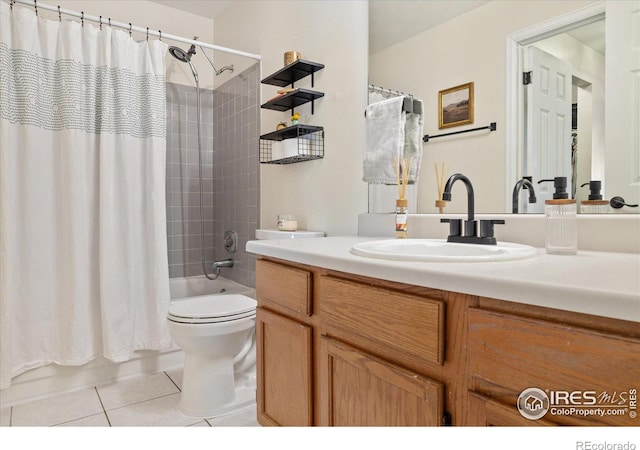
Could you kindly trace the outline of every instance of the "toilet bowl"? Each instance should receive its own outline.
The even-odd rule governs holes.
[[[243,406],[242,399],[237,399],[234,372],[234,367],[242,361],[250,350],[254,350],[255,317],[257,302],[253,299],[243,295],[207,295],[173,301],[170,305],[167,319],[170,332],[175,342],[185,353],[185,359],[181,394],[178,409],[182,414],[192,417],[208,418],[224,414]],[[249,395],[249,401],[255,401],[255,396]]]

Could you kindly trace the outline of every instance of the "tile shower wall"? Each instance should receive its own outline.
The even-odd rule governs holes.
[[[201,118],[203,177],[204,254],[210,274],[212,261],[232,257],[235,263],[233,269],[223,268],[222,276],[249,286],[255,286],[255,257],[245,252],[246,241],[254,238],[259,215],[258,194],[259,68],[256,64],[214,90],[201,90]],[[196,88],[167,82],[167,219],[169,270],[171,277],[195,276],[202,275],[201,258],[199,175],[198,162]],[[227,229],[238,233],[238,251],[234,254],[227,253],[224,247],[224,234]]]
[[[213,221],[214,255],[216,260],[230,257],[224,247],[224,232],[228,230],[236,231],[238,235],[238,249],[234,256],[234,269],[224,270],[224,276],[247,286],[255,287],[255,256],[245,251],[247,241],[254,239],[259,217],[259,77],[260,73],[259,64],[256,64],[214,90],[213,98],[214,105],[213,116],[213,190],[214,202]]]

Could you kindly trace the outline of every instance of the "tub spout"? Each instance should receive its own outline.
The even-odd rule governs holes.
[[[222,267],[233,267],[235,261],[231,258],[227,259],[215,261],[214,260],[213,267],[214,269],[218,269]]]
[[[214,261],[212,267],[215,271],[215,275],[212,277],[206,277],[212,280],[216,280],[219,277],[220,273],[222,267],[228,267],[230,268],[234,266],[234,260],[230,258],[222,260]]]

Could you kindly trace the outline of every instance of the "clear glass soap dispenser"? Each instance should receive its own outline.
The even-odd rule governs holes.
[[[566,191],[567,185],[567,177],[556,177],[552,180],[541,180],[537,183],[548,182],[554,182],[554,191],[553,198],[545,201],[546,232],[545,245],[546,253],[551,254],[557,254],[572,255],[577,253],[577,207],[575,199],[569,199]]]

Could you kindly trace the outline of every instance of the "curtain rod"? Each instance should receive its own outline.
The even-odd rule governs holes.
[[[130,34],[134,31],[161,39],[163,38],[192,45],[196,45],[205,48],[250,58],[257,60],[261,60],[261,56],[224,47],[178,36],[164,33],[160,30],[156,31],[126,23],[113,21],[109,18],[105,20],[102,16],[98,17],[84,14],[84,13],[44,4],[33,0],[13,0],[9,3],[16,3],[33,7],[37,15],[38,8],[59,13],[59,18],[62,14],[101,24],[128,30]]]

